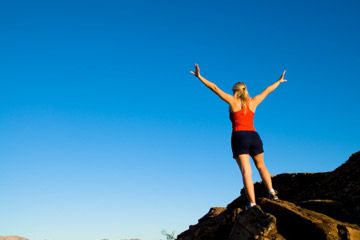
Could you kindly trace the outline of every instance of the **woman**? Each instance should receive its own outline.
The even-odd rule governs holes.
[[[270,174],[264,163],[264,154],[262,141],[254,127],[253,120],[256,109],[263,100],[282,83],[288,81],[283,78],[287,70],[284,70],[280,78],[275,82],[269,86],[262,92],[258,95],[252,98],[249,95],[245,83],[239,82],[233,86],[233,95],[228,94],[223,91],[213,83],[201,76],[199,67],[196,63],[195,70],[190,72],[202,82],[202,83],[216,94],[223,100],[229,104],[230,116],[232,124],[232,131],[231,144],[233,155],[233,157],[237,162],[241,171],[244,185],[248,200],[247,209],[256,205],[254,187],[252,180],[249,158],[251,156],[269,193],[268,197],[274,200],[278,200],[277,193],[273,188]]]

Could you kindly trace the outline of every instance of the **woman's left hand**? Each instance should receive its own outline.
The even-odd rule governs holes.
[[[197,64],[195,64],[195,71],[190,71],[191,73],[192,74],[196,77],[200,78],[199,77],[201,76],[200,71],[199,65]]]

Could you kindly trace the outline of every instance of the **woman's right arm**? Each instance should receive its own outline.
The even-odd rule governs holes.
[[[264,100],[264,99],[280,85],[280,83],[287,82],[286,78],[285,80],[284,77],[286,72],[285,68],[280,78],[275,82],[269,86],[258,95],[253,98],[252,99],[253,104],[254,102],[255,108]]]
[[[214,83],[201,76],[200,71],[198,64],[195,64],[195,71],[191,71],[192,74],[196,77],[207,87],[211,90],[223,100],[228,103],[231,104],[234,102],[234,98],[232,95],[228,94],[223,91]]]

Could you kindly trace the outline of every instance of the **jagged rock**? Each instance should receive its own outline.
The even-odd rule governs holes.
[[[281,174],[272,178],[274,186],[279,192],[280,201],[273,201],[263,198],[267,193],[262,183],[255,183],[255,190],[257,201],[261,207],[257,207],[249,211],[241,211],[247,201],[244,192],[225,208],[216,208],[210,209],[209,213],[199,220],[198,224],[194,225],[178,236],[177,240],[208,240],[267,239],[344,239],[355,240],[360,239],[360,151],[352,155],[346,162],[332,172],[314,173],[303,173]]]
[[[314,199],[320,200],[330,200],[334,201],[343,206],[343,212],[342,210],[338,216],[336,213],[332,215],[333,218],[344,221],[344,212],[350,213],[350,216],[346,216],[346,221],[353,223],[360,224],[360,151],[351,155],[351,157],[343,164],[332,172],[307,174],[284,174],[273,177],[273,183],[279,192],[279,198],[290,201],[295,203],[301,205],[301,202]],[[257,189],[259,191],[264,191],[264,187],[258,184]]]
[[[219,218],[215,218],[218,216],[226,210],[226,208],[220,207],[214,207],[210,209],[208,213],[198,220],[198,223],[213,221],[212,220],[218,221]]]
[[[254,239],[265,240],[269,239],[280,240],[284,239],[277,231],[276,222],[276,218],[270,214],[266,213],[258,206],[255,206],[250,209],[239,214],[237,219],[233,226],[228,240],[250,240]]]
[[[229,211],[224,208],[211,208],[208,213],[198,220],[198,224],[189,226],[189,230],[186,231],[177,236],[177,240],[217,240],[222,239],[229,236],[232,227],[241,209],[236,209]]]
[[[262,198],[258,202],[265,211],[275,216],[278,222],[279,233],[280,231],[286,239],[301,239],[334,240],[343,239],[356,240],[360,239],[360,227],[355,224],[350,224],[338,221],[321,213],[302,208],[290,202],[281,200],[279,201],[273,201],[268,199]]]
[[[356,217],[355,219],[353,213],[350,213],[342,203],[337,201],[324,199],[311,199],[313,200],[309,200],[303,201],[298,203],[298,205],[304,208],[318,212],[326,215],[333,218],[344,222],[348,222],[353,223],[357,221]]]

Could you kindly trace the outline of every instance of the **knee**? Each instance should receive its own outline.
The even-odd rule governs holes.
[[[255,164],[257,169],[260,171],[260,170],[265,169],[266,169],[266,167],[264,163],[265,162],[259,162]]]

